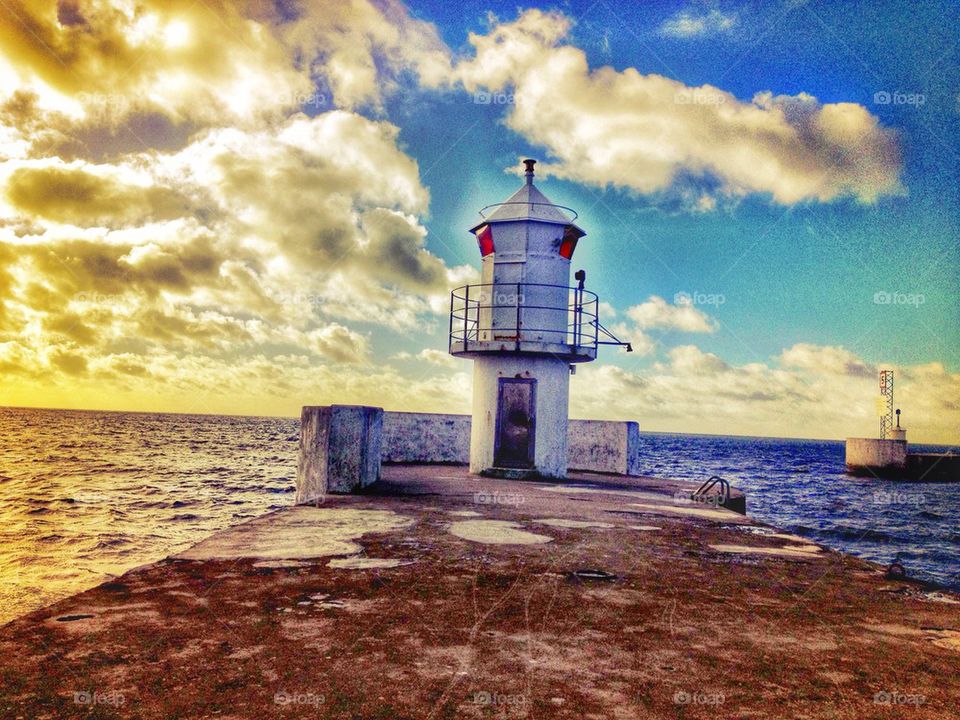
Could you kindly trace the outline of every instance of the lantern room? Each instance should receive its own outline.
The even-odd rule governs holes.
[[[596,357],[596,297],[582,286],[570,287],[570,264],[578,242],[586,233],[575,224],[576,212],[553,203],[533,184],[535,160],[525,160],[525,184],[504,202],[485,207],[480,212],[482,220],[470,230],[476,238],[481,258],[481,283],[460,288],[453,292],[451,311],[451,354],[462,355],[504,351],[513,342],[513,350],[562,356],[569,362],[586,362]]]

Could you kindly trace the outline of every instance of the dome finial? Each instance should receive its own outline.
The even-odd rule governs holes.
[[[534,165],[538,162],[534,159],[524,159],[523,162],[525,166],[525,172],[526,182],[528,185],[532,184],[534,175]]]

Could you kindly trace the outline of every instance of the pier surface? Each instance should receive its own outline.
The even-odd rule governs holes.
[[[330,497],[318,506],[288,508],[219,533],[178,556],[145,567],[0,627],[0,718],[134,717],[139,718],[616,718],[941,718],[956,717],[960,685],[960,602],[956,596],[886,576],[882,568],[765,526],[725,509],[686,503],[687,487],[673,481],[583,474],[563,485],[469,477],[463,467],[389,466],[367,495]]]

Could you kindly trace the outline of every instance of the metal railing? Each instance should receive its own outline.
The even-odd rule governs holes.
[[[522,343],[549,343],[566,345],[573,354],[589,352],[595,353],[598,343],[598,298],[596,294],[579,287],[533,283],[468,284],[452,291],[450,305],[449,345],[462,344],[465,351],[471,343],[487,343],[501,345],[511,343],[519,350]]]
[[[526,207],[549,207],[569,212],[573,216],[567,220],[573,223],[578,217],[578,213],[574,210],[566,206],[559,205],[552,203],[547,203],[520,201],[495,203],[485,206],[478,212],[485,221],[487,218],[486,212],[492,208],[499,208],[504,206],[515,205]]]
[[[726,505],[730,498],[730,483],[725,479],[717,475],[709,477],[708,480],[701,484],[698,489],[691,494],[691,498],[695,501],[703,501],[715,486],[719,484],[719,496],[720,504]]]

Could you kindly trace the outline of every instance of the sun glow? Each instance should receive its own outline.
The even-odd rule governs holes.
[[[174,20],[167,24],[164,31],[164,41],[167,48],[177,48],[182,47],[189,42],[191,35],[191,30],[189,24],[181,20]]]

